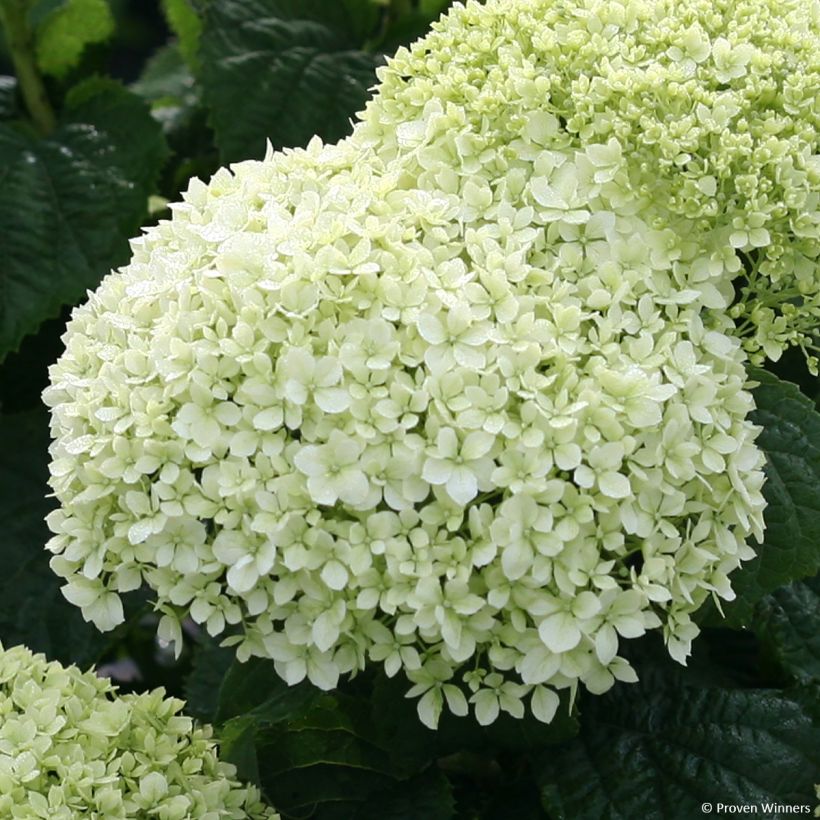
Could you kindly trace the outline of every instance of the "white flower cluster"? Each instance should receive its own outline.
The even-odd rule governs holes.
[[[649,48],[672,71],[660,22],[646,23],[655,3],[499,2],[457,8],[426,38],[382,72],[382,89],[349,140],[274,154],[218,172],[208,185],[194,180],[172,217],[135,241],[132,264],[109,277],[73,317],[45,399],[52,408],[52,486],[62,506],[49,518],[53,569],[67,581],[64,594],[103,630],[122,620],[120,594],[146,584],[156,593],[163,637],[181,640],[179,620],[187,615],[236,646],[239,657],[269,656],[289,684],[307,678],[323,689],[372,662],[410,677],[423,721],[434,726],[444,706],[488,724],[502,711],[552,720],[560,689],[601,691],[636,674],[619,653],[621,641],[661,627],[672,656],[683,663],[697,629],[689,617],[710,595],[731,600],[730,572],[755,553],[745,541],[763,529],[762,464],[741,346],[727,312],[738,264],[734,249],[706,216],[673,218],[668,196],[689,162],[650,166],[636,147],[654,124],[651,105],[623,100],[633,130],[623,127],[616,103],[584,120],[588,105],[625,82],[619,49]],[[557,78],[603,53],[611,69],[598,84],[579,73],[584,92]],[[676,3],[667,26],[671,36],[713,3]],[[730,90],[747,76],[738,65],[710,73]]]
[[[126,820],[149,817],[161,820],[276,820],[280,817],[261,803],[257,789],[240,785],[234,778],[234,766],[219,761],[209,727],[193,728],[191,719],[180,715],[181,701],[165,697],[162,689],[138,695],[117,696],[110,682],[72,666],[64,667],[20,646],[5,649],[0,645],[0,815],[4,818],[71,820],[81,817]]]

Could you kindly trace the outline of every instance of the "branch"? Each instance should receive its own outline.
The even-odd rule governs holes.
[[[33,34],[27,20],[27,5],[25,0],[0,0],[0,21],[3,27],[8,47],[26,107],[34,123],[42,134],[48,134],[54,129],[56,122],[55,115],[47,96],[43,81],[36,67]]]

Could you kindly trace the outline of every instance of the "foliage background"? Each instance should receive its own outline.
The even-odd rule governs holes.
[[[759,557],[733,578],[739,596],[722,619],[714,609],[702,613],[703,634],[687,669],[670,662],[656,635],[631,643],[641,682],[565,705],[551,726],[503,718],[489,728],[449,716],[436,734],[420,724],[400,682],[369,671],[330,694],[279,683],[269,662],[232,663],[232,655],[192,627],[179,660],[155,639],[156,615],[140,593],[131,594],[128,622],[111,634],[99,634],[62,598],[43,546],[46,540],[48,421],[39,399],[71,308],[112,268],[128,261],[128,238],[161,217],[192,175],[207,179],[221,164],[263,155],[267,138],[275,148],[303,145],[316,133],[331,142],[345,135],[375,80],[375,68],[395,49],[421,35],[449,3],[438,0],[0,0],[0,493],[0,643],[23,643],[53,659],[98,667],[128,691],[161,686],[188,699],[191,714],[216,723],[224,752],[244,776],[257,781],[284,817],[326,820],[502,820],[699,817],[702,802],[759,805],[759,816],[788,816],[764,802],[813,807],[820,766],[820,421],[817,386],[798,356],[788,356],[769,372],[757,371],[757,421],[766,427],[761,442],[769,458],[767,537]]]

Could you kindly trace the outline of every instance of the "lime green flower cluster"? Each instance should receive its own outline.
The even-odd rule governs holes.
[[[118,696],[110,682],[89,672],[47,661],[21,645],[5,649],[0,644],[0,817],[9,818],[64,820],[86,817],[107,820],[153,817],[163,820],[206,820],[260,818],[278,820],[278,816],[260,802],[257,789],[240,785],[234,778],[234,766],[219,761],[209,727],[194,728],[191,719],[179,714],[184,702],[165,697],[162,689],[143,694]]]
[[[502,711],[551,721],[562,689],[600,691],[636,675],[619,651],[623,641],[660,627],[673,657],[684,663],[697,629],[690,616],[708,597],[733,598],[728,575],[755,552],[746,542],[763,531],[762,463],[744,366],[750,354],[778,355],[807,313],[817,277],[810,236],[813,187],[803,96],[819,25],[811,4],[780,3],[776,17],[766,3],[671,3],[493,0],[454,8],[431,34],[382,69],[380,90],[348,141],[277,153],[218,172],[208,185],[194,180],[169,219],[134,241],[131,265],[109,277],[73,317],[45,399],[52,408],[52,486],[62,506],[50,517],[52,568],[66,580],[65,595],[104,630],[122,621],[120,594],[145,584],[156,593],[163,637],[181,642],[180,620],[187,616],[237,647],[238,657],[269,656],[289,684],[306,678],[325,689],[372,662],[410,677],[422,720],[434,727],[444,706],[488,724]],[[775,321],[739,331],[728,312],[741,288],[774,288],[782,296],[797,280],[811,283],[784,336],[772,335]],[[761,65],[797,113],[772,135],[787,159],[752,163],[733,140],[769,116],[757,89]],[[758,207],[786,208],[785,215],[742,223],[754,195]],[[780,275],[764,265],[766,254],[804,260]],[[683,127],[694,96],[700,113]]]

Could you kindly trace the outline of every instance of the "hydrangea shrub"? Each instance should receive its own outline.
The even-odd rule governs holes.
[[[145,584],[155,592],[163,637],[180,640],[180,619],[188,616],[237,647],[238,657],[271,657],[284,680],[328,687],[371,662],[410,677],[423,721],[434,726],[443,707],[491,723],[501,710],[551,720],[560,689],[601,691],[636,674],[619,652],[622,641],[661,628],[671,655],[683,663],[697,630],[690,616],[708,597],[731,599],[730,573],[755,552],[746,541],[763,533],[763,473],[743,364],[795,344],[810,352],[808,327],[817,320],[816,118],[818,19],[814,7],[795,3],[580,3],[567,1],[458,5],[424,38],[380,71],[381,86],[350,138],[337,145],[274,153],[192,183],[172,217],[133,242],[132,264],[110,276],[74,315],[45,400],[52,408],[52,486],[62,506],[50,517],[52,568],[66,580],[65,595],[103,630],[122,621],[120,594]]]
[[[77,817],[126,818],[156,817],[161,820],[278,819],[278,815],[260,802],[258,789],[237,783],[234,766],[219,761],[209,726],[194,727],[191,719],[181,714],[182,701],[166,697],[162,689],[136,695],[117,695],[110,681],[72,666],[64,667],[22,647],[0,648],[0,814],[7,818],[48,818],[52,820],[73,820]]]

